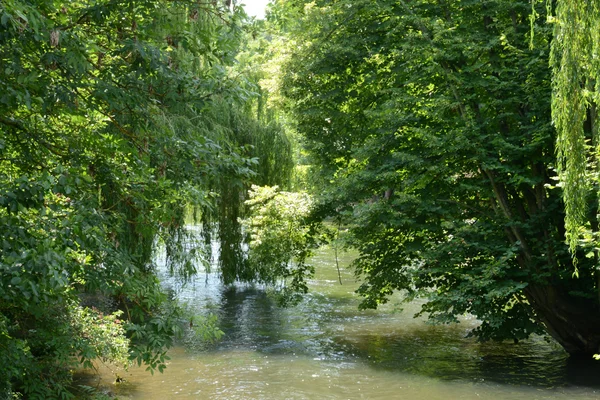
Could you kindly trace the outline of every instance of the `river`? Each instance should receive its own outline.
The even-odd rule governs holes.
[[[395,299],[378,310],[360,311],[356,307],[360,300],[354,292],[358,285],[351,271],[346,268],[354,255],[345,253],[340,258],[342,282],[340,286],[332,250],[323,249],[313,258],[317,273],[310,285],[311,292],[299,306],[280,309],[262,289],[250,286],[227,288],[221,285],[216,274],[202,274],[184,286],[163,273],[163,282],[200,314],[210,312],[217,315],[220,328],[225,334],[218,343],[202,348],[182,344],[169,351],[171,359],[164,373],[151,374],[137,367],[118,372],[125,382],[114,384],[115,372],[104,366],[91,382],[122,399],[249,399],[486,399],[600,399],[600,361],[582,365],[569,360],[560,348],[541,337],[518,343],[480,343],[464,336],[478,322],[466,316],[459,324],[440,326],[427,324],[425,320],[412,318],[420,304],[402,305]]]

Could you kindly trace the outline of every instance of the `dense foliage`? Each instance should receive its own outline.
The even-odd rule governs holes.
[[[531,15],[545,17],[544,5],[522,1],[463,1],[441,2],[419,1],[321,1],[313,2],[276,2],[271,11],[299,16],[300,22],[288,29],[296,41],[281,80],[287,104],[314,162],[314,173],[322,176],[321,215],[343,217],[350,228],[352,244],[361,251],[356,267],[364,282],[358,291],[364,296],[363,307],[376,307],[395,291],[404,291],[409,299],[417,295],[428,299],[422,309],[432,320],[448,324],[464,313],[472,313],[483,323],[472,333],[482,339],[523,339],[533,332],[548,332],[571,354],[596,353],[600,344],[600,319],[594,257],[579,257],[579,277],[573,276],[574,265],[565,242],[564,206],[554,167],[555,132],[550,122],[551,91],[549,62],[550,26],[530,23]]]
[[[593,3],[559,0],[552,26],[537,22],[549,15],[543,3],[519,1],[420,1],[362,0],[274,1],[266,21],[245,25],[243,11],[232,1],[152,0],[11,0],[0,3],[0,365],[0,396],[12,394],[41,399],[73,397],[72,369],[93,367],[93,360],[146,364],[151,371],[165,369],[166,350],[182,327],[182,309],[168,300],[155,275],[154,252],[164,247],[169,269],[185,279],[196,272],[199,261],[209,267],[216,238],[222,282],[255,281],[272,284],[287,280],[284,296],[304,291],[312,270],[306,261],[319,237],[318,225],[306,224],[312,202],[306,194],[277,191],[275,184],[288,190],[294,171],[292,141],[269,104],[286,109],[310,156],[313,175],[302,178],[319,192],[318,217],[332,217],[350,226],[350,243],[361,251],[355,267],[362,278],[363,307],[376,307],[395,291],[429,299],[422,308],[432,320],[448,324],[467,311],[483,322],[473,333],[483,339],[520,339],[545,330],[572,354],[597,352],[600,344],[597,232],[597,168],[598,12]],[[184,224],[190,213],[201,223],[202,240],[195,240]],[[208,329],[205,337],[215,340],[220,332]],[[554,162],[556,137],[559,159]]]
[[[244,102],[255,97],[255,84],[231,69],[243,36],[243,11],[227,2],[102,0],[98,1],[11,0],[0,3],[0,261],[0,362],[4,367],[0,377],[0,396],[17,391],[31,399],[72,398],[69,384],[72,370],[78,366],[91,367],[95,358],[124,363],[126,359],[146,364],[150,370],[165,368],[166,350],[180,328],[181,309],[168,302],[154,273],[153,253],[158,246],[165,246],[171,270],[184,277],[195,272],[197,261],[209,258],[203,246],[195,245],[185,227],[186,212],[193,209],[205,223],[205,235],[217,231],[223,241],[232,237],[222,232],[239,232],[238,211],[243,203],[245,190],[254,178],[260,184],[281,184],[290,173],[290,144],[277,123],[258,119]],[[223,267],[223,278],[231,283],[241,272]],[[268,156],[275,149],[277,157]]]
[[[555,15],[550,14],[548,19],[554,26],[554,35],[551,48],[552,88],[552,117],[558,133],[557,143],[558,169],[564,191],[567,237],[572,252],[575,252],[578,245],[593,250],[598,242],[597,200],[589,201],[598,197],[598,117],[597,105],[600,99],[599,61],[597,55],[600,50],[600,5],[596,2],[573,0],[561,0],[556,3]]]
[[[281,303],[288,304],[300,299],[299,295],[308,291],[306,280],[314,274],[314,268],[307,262],[314,248],[318,246],[323,229],[320,224],[307,222],[312,209],[312,199],[307,193],[295,192],[283,192],[276,186],[252,186],[246,203],[249,207],[249,216],[244,222],[249,240],[248,263],[247,271],[253,275],[253,280],[282,286],[278,292]]]

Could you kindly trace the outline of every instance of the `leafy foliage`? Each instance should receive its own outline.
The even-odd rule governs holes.
[[[306,2],[299,25],[292,29],[298,41],[294,55],[284,68],[283,89],[290,110],[323,183],[320,213],[344,218],[350,229],[352,243],[361,252],[355,268],[364,281],[358,292],[364,296],[363,307],[372,308],[386,301],[391,292],[403,290],[409,299],[419,295],[428,299],[423,308],[431,320],[443,323],[456,322],[459,315],[470,312],[483,322],[473,333],[482,339],[523,339],[533,332],[547,331],[571,353],[593,353],[600,343],[600,324],[593,277],[595,266],[591,259],[582,260],[579,266],[580,280],[572,277],[573,264],[565,245],[564,212],[560,189],[555,188],[554,153],[555,133],[550,123],[550,73],[548,65],[550,35],[547,26],[534,26],[535,35],[531,37],[531,4],[527,2],[331,1]],[[535,12],[542,16],[546,11],[534,2]]]
[[[12,0],[0,4],[0,228],[3,234],[0,244],[0,362],[8,366],[0,380],[0,393],[21,392],[31,399],[72,398],[68,384],[75,361],[89,367],[95,357],[122,363],[124,352],[130,360],[163,371],[167,350],[180,330],[183,311],[169,302],[154,273],[153,254],[158,244],[165,245],[171,271],[185,278],[196,271],[197,260],[206,259],[202,246],[194,244],[185,226],[186,211],[195,209],[206,222],[206,238],[215,219],[225,233],[227,221],[237,223],[237,215],[228,211],[242,206],[243,197],[237,196],[257,173],[266,180],[285,179],[286,169],[267,156],[274,140],[282,159],[289,153],[285,136],[276,124],[260,123],[239,104],[254,93],[229,72],[243,37],[243,10],[218,2],[175,1],[81,0],[68,2]],[[89,306],[103,304],[102,315]],[[120,311],[124,322],[116,321]]]
[[[567,237],[571,251],[574,256],[579,243],[590,248],[589,236],[598,234],[597,209],[589,210],[590,197],[597,198],[598,165],[598,115],[597,108],[600,92],[600,85],[597,73],[599,66],[596,55],[600,49],[600,17],[600,10],[595,2],[563,0],[556,2],[555,16],[550,15],[548,19],[554,26],[554,33],[550,63],[552,70],[552,118],[557,130],[557,165],[564,193]],[[587,237],[588,243],[579,241]]]
[[[184,342],[186,343],[186,347],[196,349],[206,349],[207,345],[213,344],[219,341],[225,334],[218,326],[218,317],[212,313],[206,316],[201,316],[193,315],[190,320],[190,328],[184,338]]]
[[[268,185],[285,184],[290,180],[293,165],[291,151],[291,144],[282,127],[274,121],[262,121],[251,118],[252,113],[250,109],[235,110],[224,103],[219,107],[215,107],[214,120],[219,122],[218,128],[223,142],[235,144],[239,155],[231,160],[223,162],[215,168],[215,173],[208,181],[208,186],[215,197],[214,204],[201,208],[201,219],[207,244],[216,236],[220,245],[218,257],[223,282],[230,285],[237,280],[250,281],[252,274],[246,274],[243,263],[244,255],[242,249],[243,237],[239,220],[245,216],[244,202],[247,190],[251,183]]]
[[[284,279],[284,286],[280,298],[283,303],[288,303],[299,299],[298,293],[306,293],[308,289],[306,281],[314,272],[314,268],[307,263],[312,251],[319,244],[320,225],[308,223],[307,219],[311,211],[312,201],[309,195],[305,193],[279,191],[278,187],[261,187],[253,185],[249,193],[249,198],[246,202],[250,209],[249,216],[244,222],[249,237],[248,266],[248,271],[252,276],[252,280],[271,284],[275,284],[280,279]]]

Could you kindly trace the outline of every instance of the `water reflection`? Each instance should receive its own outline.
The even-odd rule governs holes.
[[[570,384],[567,372],[565,353],[559,349],[554,349],[540,338],[533,339],[525,344],[494,343],[480,344],[464,338],[464,330],[455,328],[426,326],[419,329],[414,329],[393,335],[366,335],[348,338],[338,338],[339,342],[349,344],[351,349],[363,359],[368,360],[370,367],[421,375],[443,380],[454,380],[476,382],[491,382],[514,385],[528,385],[548,388],[564,386]],[[595,385],[598,379],[588,382]]]
[[[465,337],[476,321],[454,325],[435,326],[411,319],[410,310],[401,314],[389,311],[361,312],[356,309],[358,299],[343,295],[328,296],[323,293],[311,294],[300,306],[290,309],[280,309],[261,287],[247,286],[243,287],[221,287],[217,301],[210,307],[219,317],[220,327],[225,333],[224,339],[210,350],[215,353],[236,349],[250,350],[267,355],[299,355],[330,362],[363,362],[372,368],[420,375],[448,381],[487,382],[548,388],[572,385],[594,387],[600,387],[600,362],[582,363],[578,360],[570,360],[561,349],[540,337],[519,343],[480,343]]]
[[[253,287],[240,288],[230,287],[225,289],[221,292],[220,305],[217,313],[220,321],[220,328],[226,333],[219,349],[226,347],[243,347],[249,349],[256,349],[271,345],[279,340],[279,336],[281,332],[281,315],[273,301],[268,297],[264,291]]]
[[[404,313],[398,313],[394,301],[376,311],[358,311],[352,272],[343,269],[344,286],[337,283],[337,271],[326,250],[316,258],[318,275],[311,285],[311,292],[299,306],[287,309],[277,307],[275,301],[259,286],[223,287],[215,274],[208,274],[184,286],[164,275],[162,280],[172,288],[177,297],[189,303],[198,313],[215,313],[225,336],[220,342],[203,351],[180,347],[171,352],[172,360],[165,374],[153,377],[142,371],[129,372],[127,385],[115,389],[119,395],[135,399],[159,399],[177,394],[178,398],[237,399],[383,399],[395,398],[532,399],[595,399],[598,395],[594,389],[600,386],[600,362],[583,365],[567,358],[561,349],[539,337],[517,344],[479,343],[464,336],[478,322],[465,317],[460,325],[433,326],[412,318],[420,304],[408,304]]]

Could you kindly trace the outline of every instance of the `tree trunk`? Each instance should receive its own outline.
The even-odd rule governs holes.
[[[554,286],[530,284],[524,291],[526,296],[536,313],[536,316],[543,325],[548,333],[572,356],[584,356],[589,357],[600,352],[600,312],[594,299],[576,297]]]

